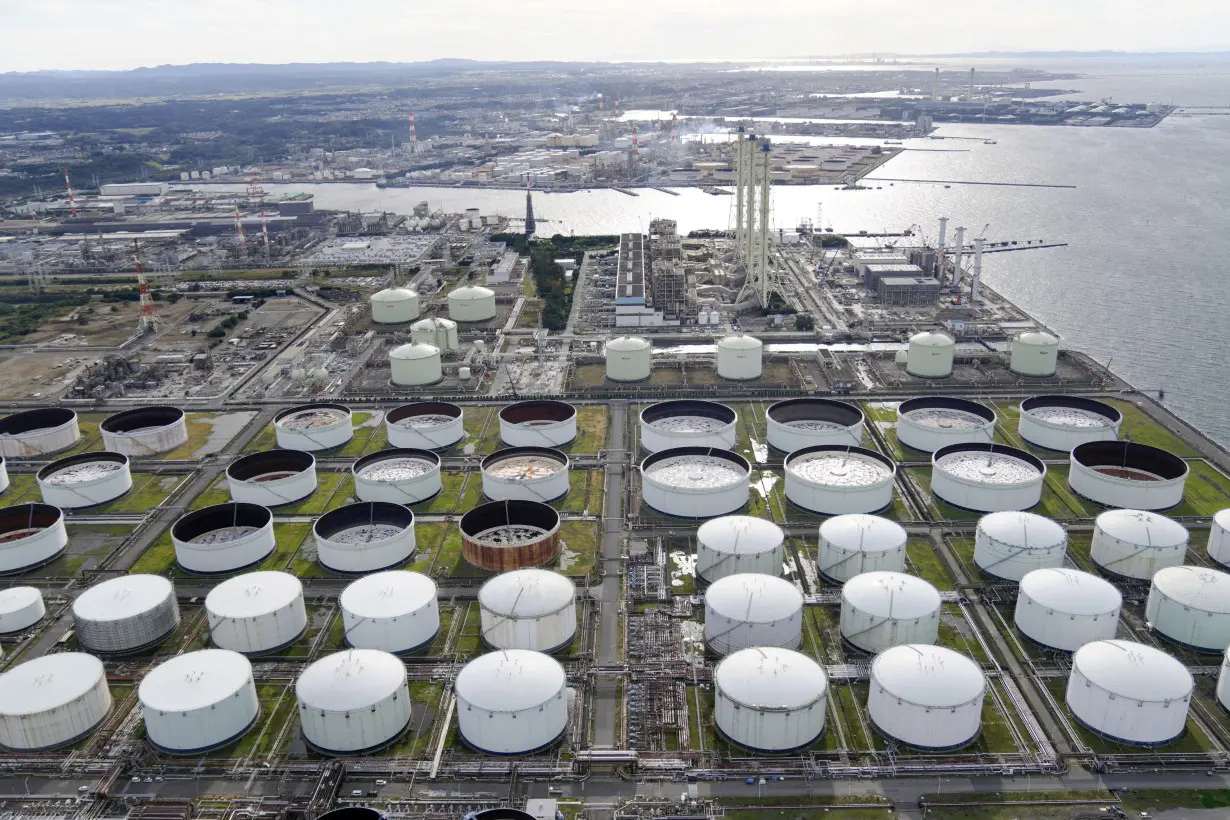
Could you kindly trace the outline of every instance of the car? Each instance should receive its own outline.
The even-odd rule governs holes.
[[[133,776],[131,780],[133,781],[131,782],[141,782],[141,777],[139,776]]]
[[[78,793],[85,793],[89,792],[90,788],[89,786],[83,785],[77,789]]]
[[[351,797],[359,798],[363,796],[362,790],[352,790]]]
[[[755,778],[749,777],[745,780],[746,785],[755,785],[756,781]]]
[[[383,779],[379,779],[375,781],[375,785],[380,786],[386,786],[388,783],[388,781]]]
[[[562,795],[562,791],[559,787],[550,786],[548,789],[548,796],[558,796]]]

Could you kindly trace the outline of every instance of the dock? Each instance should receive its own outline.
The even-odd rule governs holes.
[[[618,187],[614,187],[611,189],[623,194],[635,197],[640,195],[632,190]]]
[[[956,185],[973,185],[1003,187],[1043,188],[1052,189],[1074,189],[1078,186],[1066,184],[998,182],[937,179],[928,179],[865,177],[860,181],[869,182],[895,182],[941,184]]]
[[[709,185],[705,185],[700,188],[707,194],[718,196],[727,196],[732,195],[731,191],[719,188]]]
[[[673,196],[680,196],[679,192],[669,189],[661,187],[655,186],[650,186],[651,189],[657,191]]]

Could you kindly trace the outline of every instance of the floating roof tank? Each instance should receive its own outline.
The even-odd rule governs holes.
[[[922,452],[931,453],[951,444],[964,443],[991,443],[994,438],[996,416],[993,410],[980,403],[961,398],[932,396],[909,399],[898,404],[896,434],[900,443]]]
[[[558,556],[561,546],[559,533],[560,517],[555,509],[543,503],[523,500],[508,500],[480,505],[463,515],[460,521],[463,558],[472,566],[485,571],[498,572],[548,564]]]
[[[227,503],[203,508],[189,513],[182,517],[172,526],[171,537],[178,565],[190,572],[204,574],[234,572],[260,563],[273,553],[276,546],[272,514],[266,507],[248,503]]]
[[[1164,450],[1152,446],[1125,441],[1090,441],[1077,446],[1070,452],[1069,487],[1079,495],[1104,506],[1149,510],[1165,510],[1182,503],[1185,484],[1189,471],[1188,464],[1182,459]]]
[[[784,464],[786,498],[796,506],[808,511],[825,515],[835,515],[876,512],[891,507],[897,467],[893,461],[873,450],[845,445],[818,445],[797,450],[786,457]]]
[[[1017,628],[1027,638],[1045,647],[1071,653],[1089,642],[1113,638],[1117,631],[1123,596],[1111,583],[1097,576],[1074,569],[1059,567],[1032,570],[1021,579],[1014,617]]]
[[[540,447],[513,447],[500,450],[483,458],[481,468],[484,496],[493,501],[516,499],[550,503],[561,499],[568,494],[570,483],[570,461],[567,455],[556,449]]]
[[[804,748],[817,740],[825,729],[828,680],[823,668],[812,659],[798,652],[776,647],[753,647],[732,653],[718,663],[713,673],[715,698],[714,718],[721,735],[739,746],[757,751],[779,753]]]
[[[390,447],[433,450],[440,450],[458,443],[465,437],[463,410],[459,405],[443,402],[426,401],[406,404],[389,411],[384,417]]]
[[[818,445],[861,445],[865,424],[865,416],[862,410],[850,403],[830,399],[810,398],[782,400],[770,406],[766,412],[767,438],[769,445],[784,453],[791,453],[797,450]]]
[[[1121,743],[1146,746],[1164,745],[1176,739],[1184,732],[1194,684],[1193,677],[1182,663],[1159,649],[1126,640],[1102,640],[1085,644],[1074,653],[1066,694],[1067,707],[1079,723],[1100,736]]]
[[[96,506],[120,498],[132,488],[132,481],[128,456],[105,452],[91,452],[64,457],[41,468],[35,476],[43,501],[62,509],[80,509]]]
[[[359,502],[340,507],[321,516],[312,526],[319,564],[332,571],[342,573],[368,573],[392,568],[408,561],[416,552],[415,521],[413,512],[404,505],[386,502]]]
[[[312,495],[317,488],[316,460],[312,454],[304,451],[279,449],[253,453],[242,456],[229,464],[226,471],[227,482],[232,500],[238,503],[258,504],[267,507],[275,507],[300,501]]]
[[[28,503],[16,506],[0,508],[0,575],[19,573],[48,563],[60,555],[67,545],[68,541],[63,512],[57,507],[40,503]]]
[[[643,504],[663,514],[684,518],[709,518],[733,513],[747,505],[750,494],[750,464],[744,457],[730,451],[691,446],[658,451],[646,457],[640,467]]]
[[[991,443],[957,443],[940,448],[933,453],[930,487],[936,497],[954,506],[979,512],[997,512],[1029,509],[1040,502],[1047,467],[1042,460],[1023,450]]]
[[[274,418],[277,446],[286,449],[312,452],[342,446],[353,437],[352,415],[349,407],[334,403],[316,403],[289,408],[278,413]]]
[[[650,453],[678,447],[704,447],[730,450],[735,446],[737,439],[737,416],[734,410],[724,405],[702,400],[684,399],[656,403],[645,408],[640,414],[640,432],[641,446]]]
[[[167,452],[187,443],[189,438],[185,413],[181,408],[165,406],[150,406],[131,409],[110,416],[99,425],[104,447],[108,451],[122,454],[131,457],[148,457]]]
[[[1121,412],[1110,404],[1081,396],[1059,395],[1040,395],[1025,399],[1019,406],[1018,433],[1023,440],[1035,446],[1068,453],[1078,445],[1093,441],[1112,441],[1118,438],[1122,417]]]
[[[533,400],[515,403],[502,408],[499,413],[501,441],[510,446],[527,446],[560,447],[570,443],[577,438],[577,413],[573,405],[553,400]]]
[[[378,451],[362,457],[355,461],[351,468],[355,485],[355,496],[362,501],[377,501],[409,505],[419,504],[432,499],[442,491],[441,459],[434,451],[414,448],[398,448]]]
[[[27,410],[12,414],[0,419],[0,455],[6,458],[21,458],[36,457],[55,453],[74,447],[81,439],[77,413],[69,408],[50,407]]]

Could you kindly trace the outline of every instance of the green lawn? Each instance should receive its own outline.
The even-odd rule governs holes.
[[[1201,454],[1188,445],[1179,437],[1166,429],[1131,401],[1116,399],[1104,399],[1102,400],[1118,409],[1123,415],[1120,431],[1120,439],[1129,440],[1163,449],[1182,458],[1197,458]]]
[[[176,487],[185,480],[185,476],[181,475],[144,473],[134,472],[132,476],[133,486],[126,494],[110,502],[89,508],[83,513],[93,515],[136,513],[145,513],[162,504]]]
[[[950,590],[954,588],[953,581],[944,565],[943,561],[930,538],[919,536],[910,536],[907,542],[907,568],[909,572],[923,578],[940,590]]]
[[[570,483],[568,495],[553,504],[557,509],[567,512],[583,513],[588,510],[589,514],[600,515],[602,510],[602,498],[605,473],[601,470],[572,470],[569,475]]]
[[[561,573],[574,577],[584,576],[593,569],[597,559],[600,538],[598,521],[563,521],[561,525],[561,535],[566,547],[555,565]]]
[[[561,449],[573,454],[593,454],[605,448],[607,442],[608,420],[608,407],[604,405],[585,405],[577,408],[577,438],[569,445]]]
[[[317,489],[309,496],[299,501],[273,508],[275,516],[314,515],[333,510],[353,501],[353,479],[349,473],[333,472],[322,472],[317,474]],[[231,500],[226,476],[222,475],[204,492],[197,496],[188,506],[191,511],[214,505],[226,503]]]
[[[214,427],[213,420],[217,417],[217,413],[187,412],[185,418],[188,434],[188,441],[171,451],[154,456],[159,460],[188,460],[194,458],[194,454],[205,445],[212,434]]]

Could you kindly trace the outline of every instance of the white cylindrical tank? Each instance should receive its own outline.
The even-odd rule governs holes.
[[[904,401],[898,404],[896,434],[900,443],[919,451],[930,453],[949,445],[961,443],[991,443],[994,438],[996,416],[993,410],[980,403],[955,397],[923,397]]]
[[[262,654],[286,647],[298,639],[308,625],[302,585],[298,578],[283,572],[262,571],[241,575],[218,584],[208,593],[205,603],[212,639],[218,647],[250,655]]]
[[[800,398],[781,401],[770,406],[766,412],[767,440],[771,447],[785,453],[819,445],[861,445],[865,424],[865,416],[862,410],[852,404],[835,400],[815,398]]]
[[[825,515],[835,515],[876,512],[888,508],[892,503],[897,466],[892,460],[873,450],[845,445],[818,445],[796,451],[787,456],[784,463],[786,497],[795,505],[805,510]]]
[[[133,457],[151,456],[172,450],[186,443],[189,437],[185,412],[179,408],[167,406],[147,406],[128,410],[112,415],[99,424],[99,428],[105,450]]]
[[[10,483],[7,467],[7,460],[2,456],[0,456],[0,494],[9,487]]]
[[[902,572],[905,567],[908,534],[899,524],[881,517],[864,514],[846,514],[830,518],[820,525],[817,568],[824,577],[843,583],[861,574],[875,571]]]
[[[313,524],[313,534],[319,563],[326,568],[340,573],[368,573],[392,568],[408,561],[415,554],[416,544],[413,512],[404,505],[386,502],[358,502],[341,507],[323,515]]]
[[[571,443],[577,436],[576,409],[571,405],[563,402],[550,400],[533,400],[515,403],[502,408],[499,413],[501,440],[507,445],[515,447],[525,446],[558,447]]]
[[[449,318],[458,322],[478,322],[490,320],[496,318],[496,299],[493,291],[483,286],[462,286],[451,291],[448,295],[448,306]]]
[[[798,588],[784,579],[760,574],[737,574],[720,579],[709,586],[705,593],[705,640],[709,647],[718,654],[725,655],[739,649],[761,646],[774,646],[794,649],[800,646],[802,638],[802,619],[804,599]]]
[[[959,749],[972,742],[980,733],[982,708],[987,685],[983,672],[974,661],[962,654],[940,646],[915,644],[897,646],[880,653],[872,662],[867,708],[872,723],[879,732],[908,746],[931,750]]]
[[[659,451],[646,457],[640,466],[642,503],[657,511],[674,517],[706,519],[736,512],[747,504],[750,496],[750,464],[741,456],[732,452],[701,447],[681,447]]]
[[[714,518],[702,524],[697,530],[696,575],[701,579],[710,583],[731,575],[749,573],[780,576],[783,571],[785,558],[784,531],[770,520],[744,515],[734,515]]]
[[[195,754],[229,745],[244,735],[256,722],[260,709],[251,663],[243,655],[226,650],[205,649],[176,656],[154,667],[141,681],[138,691],[147,735],[152,746],[169,754]]]
[[[1125,640],[1102,640],[1087,643],[1074,652],[1066,694],[1066,704],[1077,721],[1098,735],[1120,743],[1148,746],[1162,745],[1177,739],[1184,731],[1194,685],[1192,676],[1185,666],[1167,653],[1153,647]]]
[[[652,453],[678,447],[704,447],[730,450],[735,447],[737,440],[737,415],[733,409],[718,403],[700,400],[685,399],[656,403],[645,408],[640,414],[640,438],[642,448]]]
[[[1230,564],[1230,508],[1218,511],[1213,518],[1207,546],[1207,552],[1210,559],[1224,566]]]
[[[1021,579],[1014,617],[1017,628],[1025,637],[1048,648],[1072,652],[1089,642],[1114,638],[1117,631],[1123,596],[1110,582],[1089,573],[1063,567],[1032,570]]]
[[[0,509],[0,574],[12,574],[43,565],[55,559],[66,548],[68,541],[63,512],[57,507],[40,503],[29,503]]]
[[[8,635],[22,631],[39,622],[46,613],[42,592],[37,587],[23,586],[15,586],[0,591],[0,635]]]
[[[50,750],[73,743],[89,734],[103,722],[113,705],[102,661],[88,654],[77,652],[65,652],[40,656],[12,668],[0,675],[0,747],[21,752],[36,752]]]
[[[312,495],[317,488],[316,460],[312,454],[304,451],[279,449],[253,453],[238,458],[227,467],[226,474],[231,499],[238,503],[256,504],[266,507],[275,507],[300,501]]]
[[[441,380],[443,376],[441,354],[440,349],[431,344],[416,344],[412,343],[398,346],[389,353],[392,384],[396,386],[421,386],[433,384]]]
[[[66,450],[77,444],[81,437],[77,413],[69,408],[50,407],[21,411],[0,419],[0,455],[6,458],[22,458],[42,456]]]
[[[843,639],[858,649],[874,654],[900,644],[932,644],[937,641],[941,612],[941,598],[935,587],[923,579],[902,573],[877,571],[857,575],[844,584],[842,590],[839,628]]]
[[[1023,376],[1041,378],[1053,376],[1056,372],[1060,343],[1057,337],[1042,331],[1026,331],[1016,335],[1012,341],[1009,367],[1012,372]]]
[[[1157,632],[1173,642],[1204,652],[1222,653],[1230,644],[1230,575],[1208,568],[1186,565],[1162,568],[1153,577],[1145,612],[1147,623]]]
[[[94,652],[106,654],[128,653],[156,645],[172,633],[179,624],[180,616],[173,584],[164,577],[146,574],[134,574],[113,578],[89,588],[76,598],[72,608],[77,640],[81,646]]]
[[[312,452],[342,446],[353,437],[352,415],[350,409],[343,405],[331,403],[319,403],[290,408],[279,412],[274,419],[276,438],[279,448]]]
[[[717,373],[720,378],[741,381],[759,379],[763,373],[763,345],[757,338],[743,334],[724,337],[717,344]]]
[[[1070,452],[1069,487],[1079,495],[1104,506],[1157,511],[1171,508],[1181,503],[1189,468],[1184,460],[1166,451],[1151,446],[1128,441],[1094,441],[1078,445]]]
[[[501,755],[527,754],[551,746],[563,736],[568,718],[567,680],[563,667],[548,655],[534,651],[513,649],[489,652],[466,664],[457,676],[455,686],[458,727],[463,740],[470,746],[482,752]]]
[[[940,332],[928,332],[916,333],[909,339],[906,370],[908,374],[922,378],[945,378],[952,374],[956,344],[952,337]]]
[[[386,432],[390,446],[396,448],[438,450],[454,445],[465,437],[463,410],[459,405],[443,402],[425,401],[403,405],[385,413]]]
[[[930,486],[934,496],[954,506],[978,512],[996,512],[1028,509],[1040,503],[1047,467],[1042,460],[1025,451],[1001,445],[978,443],[962,443],[944,446],[933,453]]]
[[[351,649],[325,656],[305,669],[296,682],[295,689],[299,707],[300,724],[305,740],[314,748],[324,753],[354,754],[378,749],[399,738],[410,724],[411,707],[407,670],[402,661],[390,653],[371,649]]]
[[[792,650],[775,647],[753,647],[732,653],[718,663],[713,673],[715,701],[714,718],[718,729],[727,739],[740,746],[757,751],[780,753],[804,748],[817,740],[825,729],[828,680],[823,668],[811,658]]]
[[[1067,547],[1067,535],[1062,526],[1051,520],[1029,512],[1008,511],[991,513],[982,517],[977,524],[974,557],[974,561],[983,572],[1011,581],[1019,581],[1028,573],[1038,569],[1063,567]]]
[[[541,447],[510,447],[486,456],[481,463],[482,482],[484,494],[490,501],[501,501],[515,499],[549,503],[563,498],[569,491],[570,462],[568,456],[559,450]]]
[[[1085,397],[1064,395],[1039,395],[1023,400],[1019,407],[1018,433],[1023,440],[1036,446],[1058,451],[1069,452],[1078,445],[1093,441],[1112,441],[1118,438],[1122,417],[1121,412],[1109,404]]]
[[[1225,655],[1219,674],[1218,682],[1216,692],[1217,700],[1223,708],[1230,710],[1230,648],[1228,648]]]
[[[441,317],[429,317],[416,322],[411,328],[411,343],[416,344],[429,344],[438,348],[442,351],[455,351],[460,349],[457,323],[449,319]]]
[[[652,369],[652,345],[648,340],[638,337],[618,337],[607,342],[605,348],[606,378],[611,381],[620,382],[644,381],[650,377]]]
[[[419,293],[409,288],[394,287],[381,290],[372,295],[370,300],[372,321],[381,324],[397,324],[416,320],[421,313]]]
[[[132,488],[132,480],[128,456],[105,452],[90,452],[66,457],[53,462],[40,469],[35,476],[43,501],[47,504],[64,509],[81,509],[106,503],[122,496]]]
[[[339,600],[347,643],[354,648],[377,649],[396,654],[413,652],[428,646],[439,631],[440,623],[436,584],[430,577],[414,572],[395,570],[365,576],[348,585],[342,592]]]
[[[178,519],[171,529],[171,537],[178,565],[190,572],[204,574],[233,572],[260,563],[273,553],[276,547],[272,513],[266,507],[247,503],[225,503],[193,511]]]
[[[440,457],[429,449],[399,448],[378,451],[356,460],[351,468],[355,485],[355,496],[362,501],[380,501],[409,505],[419,504],[434,497],[442,490],[441,463]]]
[[[577,628],[574,585],[572,581],[556,572],[531,568],[502,573],[488,580],[479,591],[482,637],[489,646],[498,649],[525,649],[543,652],[554,652],[564,649],[572,642]]]
[[[1151,579],[1156,572],[1164,568],[1184,564],[1190,534],[1181,524],[1164,516],[1150,512],[1124,509],[1106,511],[1097,517],[1090,551],[1091,559],[1104,570],[1115,575],[1143,580]]]

